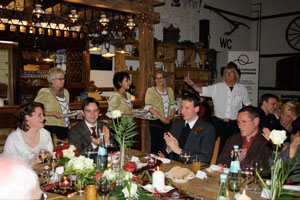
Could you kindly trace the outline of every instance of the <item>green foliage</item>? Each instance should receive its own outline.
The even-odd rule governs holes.
[[[113,131],[112,135],[119,144],[120,145],[122,145],[124,141],[124,143],[126,147],[132,146],[135,141],[133,139],[134,136],[138,134],[139,133],[135,130],[136,128],[135,122],[133,118],[133,117],[127,115],[113,120],[112,120],[113,122],[109,125],[114,129],[114,133]]]
[[[67,157],[63,157],[58,159],[58,164],[61,165],[65,165],[70,159]]]

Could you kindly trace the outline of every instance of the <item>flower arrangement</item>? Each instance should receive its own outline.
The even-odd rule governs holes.
[[[68,161],[68,162],[65,167],[65,174],[76,175],[77,175],[77,188],[81,188],[84,187],[84,184],[87,179],[92,179],[93,176],[95,172],[96,167],[92,159],[84,157],[85,156],[81,156],[77,157],[74,157]]]
[[[286,133],[283,129],[283,131],[276,130],[272,130],[269,136],[270,139],[274,145],[276,145],[275,155],[274,160],[273,166],[271,168],[271,185],[269,186],[268,187],[262,179],[258,172],[256,172],[256,173],[265,189],[269,190],[269,198],[272,200],[278,199],[283,195],[290,195],[294,193],[293,191],[285,190],[283,190],[283,186],[285,182],[289,179],[293,179],[293,177],[290,177],[291,173],[292,172],[298,168],[297,165],[297,155],[295,155],[292,159],[288,159],[288,160],[284,162],[282,158],[278,157],[278,154],[279,148],[283,143],[287,137],[286,138]]]
[[[151,182],[151,177],[150,177],[148,172],[146,171],[139,177],[135,176],[131,173],[135,170],[136,167],[134,163],[128,163],[123,166],[123,170],[118,171],[110,170],[112,169],[105,170],[102,176],[102,177],[107,179],[110,182],[111,186],[111,190],[108,195],[109,195],[110,199],[116,198],[119,199],[129,199],[133,200],[154,199],[154,195],[149,193],[144,192],[141,186],[142,186],[143,181],[142,179],[146,173],[148,177]]]
[[[122,170],[124,163],[125,152],[126,148],[132,146],[134,142],[133,137],[138,134],[135,130],[136,129],[135,122],[132,116],[127,116],[129,115],[122,116],[121,112],[119,110],[115,110],[111,112],[111,114],[113,119],[111,125],[110,123],[110,127],[115,131],[112,134],[112,135],[118,143],[120,146],[120,169]]]
[[[54,151],[55,153],[56,158],[58,158],[60,164],[64,164],[68,162],[71,159],[77,156],[79,156],[79,152],[74,145],[68,143],[63,145],[55,147]]]

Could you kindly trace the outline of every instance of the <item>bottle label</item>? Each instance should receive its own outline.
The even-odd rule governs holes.
[[[231,161],[229,172],[234,173],[238,173],[240,170],[240,165],[239,161]]]
[[[107,155],[107,151],[106,148],[99,146],[98,153],[98,155]]]
[[[217,200],[229,200],[225,197],[223,196],[219,196],[218,195]]]

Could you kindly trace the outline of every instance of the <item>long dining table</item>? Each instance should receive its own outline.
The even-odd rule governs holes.
[[[173,182],[173,185],[177,188],[184,191],[189,194],[196,199],[211,200],[216,200],[219,187],[219,173],[215,172],[208,172],[204,170],[207,174],[208,178],[204,179],[195,178],[185,183],[177,183]],[[160,168],[164,173],[168,171],[175,166],[179,166],[188,168],[192,170],[192,165],[184,165],[183,163],[171,160],[171,163],[166,164],[161,163]],[[74,195],[73,197],[69,198],[65,196],[60,195],[51,193],[46,193],[48,197],[47,200],[61,200],[65,199],[84,200],[86,196],[80,196]],[[142,157],[148,154],[137,150],[130,150],[130,154],[138,157]],[[253,200],[258,200],[263,199],[259,194],[255,194],[247,191],[247,195]],[[230,195],[230,199],[234,199],[235,193],[229,191]],[[99,195],[97,199],[100,199]]]

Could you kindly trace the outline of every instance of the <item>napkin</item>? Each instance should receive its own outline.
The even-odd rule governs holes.
[[[269,190],[265,188],[264,187],[261,193],[261,197],[266,199],[270,199],[270,190]]]
[[[63,174],[64,171],[64,167],[62,166],[56,168],[56,173],[59,174]]]
[[[154,154],[150,154],[150,156],[155,158],[161,161],[162,161],[162,163],[166,164],[170,163],[171,160],[167,158],[162,158]]]
[[[210,165],[210,167],[206,169],[208,172],[218,172],[227,173],[228,175],[229,171],[229,168],[222,168],[221,166],[215,165]]]
[[[166,193],[174,189],[175,188],[169,185],[165,185],[164,188],[163,188],[157,191],[160,193]],[[141,186],[146,190],[152,193],[156,192],[155,191],[152,185],[153,184],[148,184],[144,186]]]
[[[283,189],[296,191],[300,191],[300,186],[298,185],[283,185]]]
[[[131,162],[138,163],[140,163],[140,161],[138,157],[134,156],[131,157]]]
[[[200,170],[198,170],[196,176],[198,178],[202,179],[207,178],[207,177],[206,173]]]

